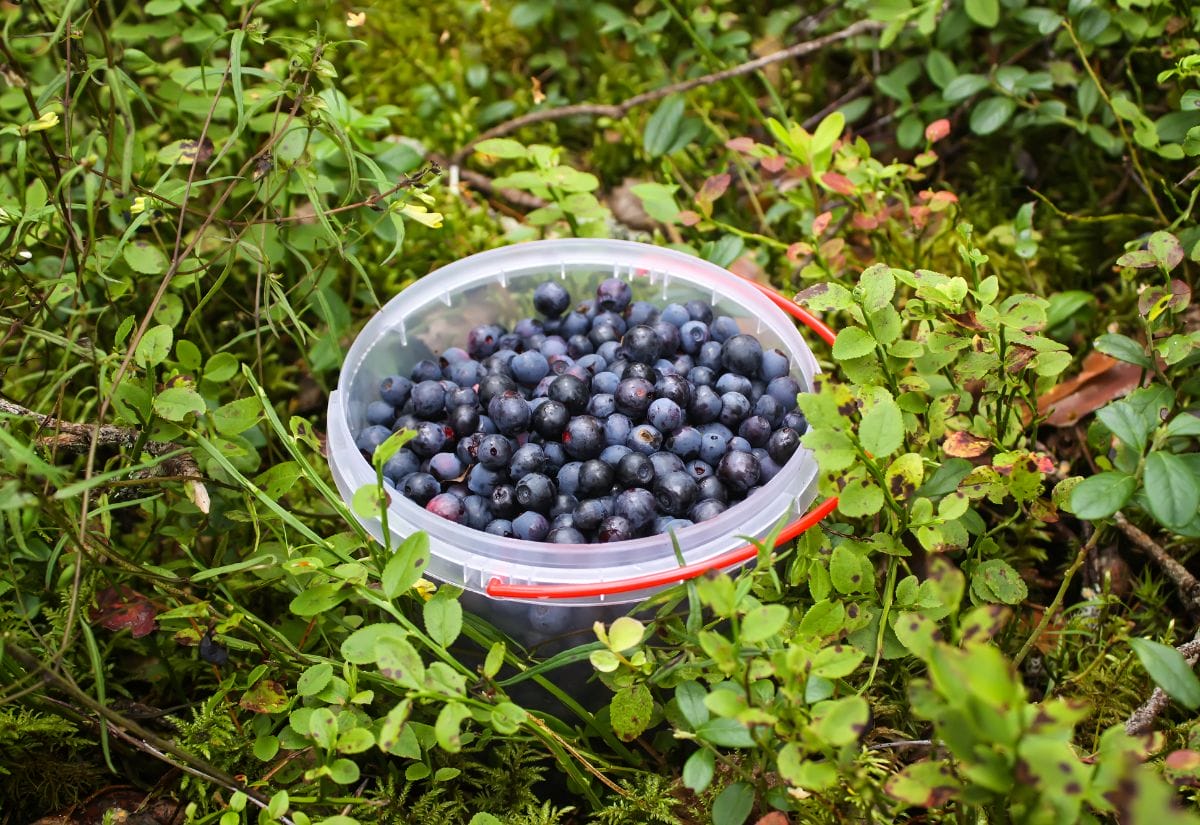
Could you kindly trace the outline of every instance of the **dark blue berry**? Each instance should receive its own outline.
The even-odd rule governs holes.
[[[408,443],[409,448],[417,455],[421,457],[430,457],[441,451],[446,442],[448,428],[441,424],[422,420],[415,428],[415,435]]]
[[[698,354],[702,346],[709,340],[710,334],[707,326],[699,321],[693,320],[685,323],[680,329],[681,348],[685,353],[693,355]]]
[[[514,518],[521,510],[517,502],[514,485],[509,484],[497,484],[488,497],[490,501],[490,506],[493,516],[500,518]]]
[[[685,464],[683,460],[672,453],[665,451],[658,451],[649,456],[654,472],[656,479],[660,479],[674,472],[685,470]]]
[[[722,401],[720,396],[711,386],[701,385],[695,388],[692,401],[688,408],[689,418],[692,424],[705,424],[718,420],[722,409]]]
[[[692,319],[690,314],[685,306],[677,303],[670,303],[662,309],[659,315],[659,319],[664,322],[669,323],[678,328]]]
[[[635,534],[633,526],[627,518],[617,515],[612,515],[604,518],[599,525],[597,532],[597,538],[600,543],[618,542],[632,539]]]
[[[570,413],[576,415],[583,412],[587,409],[589,393],[587,384],[575,376],[569,375],[560,375],[550,382],[547,393],[549,398],[564,405]]]
[[[648,364],[652,364],[659,358],[663,348],[663,343],[658,335],[652,327],[645,325],[637,325],[628,329],[621,340],[621,350],[629,361]]]
[[[473,328],[468,332],[466,349],[472,358],[479,359],[485,358],[495,353],[499,347],[499,338],[505,334],[505,330],[497,325],[491,324],[485,324]]]
[[[564,515],[571,515],[578,504],[578,499],[574,495],[562,493],[557,493],[553,499],[550,510],[550,516],[553,518],[558,518]]]
[[[509,470],[510,477],[514,480],[518,480],[529,474],[542,473],[546,466],[546,457],[540,445],[527,443],[515,451],[512,455]]]
[[[644,378],[628,378],[621,381],[614,396],[618,411],[634,421],[642,420],[654,397],[654,385]]]
[[[698,523],[716,517],[726,510],[727,506],[724,502],[712,498],[708,499],[701,499],[690,509],[688,516],[692,521]]]
[[[568,455],[579,460],[584,460],[597,457],[605,445],[604,428],[600,421],[591,415],[579,415],[570,419],[562,440],[564,448]]]
[[[594,531],[599,527],[601,522],[611,514],[611,506],[607,499],[598,498],[580,500],[573,511],[573,518],[576,528],[589,533]]]
[[[463,405],[452,408],[447,415],[447,423],[457,437],[461,438],[476,432],[479,425],[480,414],[477,405]]]
[[[714,370],[718,375],[724,372],[724,368],[722,364],[722,344],[714,340],[710,340],[701,347],[700,351],[696,357],[696,363]]]
[[[800,436],[797,431],[789,427],[783,427],[771,434],[766,445],[767,452],[772,460],[779,465],[786,464],[799,447],[800,443]]]
[[[531,417],[531,428],[544,439],[556,441],[561,439],[570,417],[567,407],[558,401],[546,398],[538,404]]]
[[[664,434],[673,433],[684,425],[684,413],[679,404],[667,398],[657,398],[649,406],[646,413],[646,419],[649,424]]]
[[[553,503],[556,492],[554,485],[548,477],[540,473],[530,473],[523,476],[516,484],[516,500],[522,508],[543,513],[548,513]]]
[[[468,495],[464,501],[464,515],[461,522],[472,529],[484,530],[493,517],[491,511],[489,498],[477,495]]]
[[[560,492],[574,495],[578,493],[580,473],[582,462],[576,461],[571,461],[562,465],[558,471],[556,476],[557,486]]]
[[[762,363],[763,348],[756,338],[750,335],[740,334],[728,339],[722,344],[722,364],[728,370],[747,376],[757,376]]]
[[[462,522],[465,512],[464,500],[450,493],[441,493],[430,499],[426,506],[426,510],[438,516],[456,523]]]
[[[765,417],[757,415],[751,415],[743,420],[738,430],[739,436],[743,438],[753,447],[765,447],[772,432],[770,421]]]
[[[644,301],[634,301],[630,306],[626,314],[626,320],[629,325],[647,324],[657,320],[659,313],[658,309],[654,305]]]
[[[663,434],[650,424],[641,424],[634,427],[627,440],[626,445],[636,452],[648,455],[659,450],[663,442]]]
[[[699,497],[702,500],[714,500],[724,503],[728,503],[728,492],[724,484],[714,474],[701,478],[698,483]]]
[[[492,399],[505,392],[515,392],[518,388],[517,383],[509,376],[502,373],[492,373],[483,378],[479,383],[477,392],[480,402],[485,409],[489,408]]]
[[[488,415],[502,434],[511,436],[527,430],[531,419],[529,404],[520,394],[514,391],[507,391],[493,397],[488,405]]]
[[[421,359],[413,368],[410,374],[413,382],[417,383],[430,380],[435,381],[439,380],[443,377],[441,365],[431,359]]]
[[[606,420],[610,416],[616,413],[616,408],[614,396],[610,394],[599,393],[592,395],[588,403],[587,410],[588,414],[592,415],[602,420]]]
[[[681,516],[687,514],[699,496],[699,489],[696,481],[686,471],[674,471],[657,480],[654,489],[654,496],[660,509],[673,516]]]
[[[549,543],[560,544],[582,544],[587,543],[586,537],[579,530],[572,526],[556,526],[547,533],[544,540]]]
[[[494,535],[505,537],[515,537],[513,523],[507,519],[494,519],[488,523],[484,529],[485,532]]]
[[[498,472],[489,470],[481,465],[476,465],[470,469],[467,478],[467,484],[470,491],[478,495],[490,496],[503,476]]]
[[[410,379],[397,375],[385,377],[380,385],[380,395],[383,401],[399,409],[407,403],[413,384]]]
[[[443,452],[435,455],[429,460],[429,472],[440,481],[449,481],[461,477],[465,469],[464,465],[454,453]]]
[[[623,517],[631,524],[635,532],[639,532],[648,526],[652,521],[655,515],[655,496],[647,490],[642,488],[636,488],[623,491],[617,495],[613,510],[616,516]]]
[[[686,466],[687,471],[695,480],[700,481],[714,475],[714,470],[712,466],[702,460],[696,459],[688,462]]]
[[[730,489],[740,492],[744,492],[757,485],[760,479],[761,469],[758,460],[749,452],[731,450],[724,455],[716,467],[716,475]]]
[[[373,401],[367,405],[365,412],[365,418],[369,425],[378,425],[390,428],[396,417],[396,412],[392,405],[383,401]]]
[[[589,498],[601,495],[607,494],[613,485],[615,478],[614,468],[599,459],[591,459],[583,463],[580,469],[578,495]]]
[[[665,439],[663,447],[686,461],[694,459],[699,456],[702,437],[699,431],[691,426],[684,426]]]
[[[664,375],[656,381],[654,389],[657,397],[671,400],[680,407],[686,409],[691,403],[693,396],[693,390],[687,379],[679,375]]]
[[[615,467],[624,456],[632,452],[624,443],[606,446],[598,458],[611,466]]]
[[[654,478],[654,467],[648,456],[638,452],[631,452],[621,458],[616,468],[616,479],[622,485],[628,487],[645,487],[651,484]]]
[[[728,316],[719,316],[714,318],[710,325],[710,333],[713,340],[722,343],[730,338],[739,334],[740,330],[736,321],[732,318]]]
[[[517,538],[528,541],[543,541],[549,532],[549,523],[545,516],[537,512],[527,511],[516,517],[512,522],[513,532]]]
[[[566,288],[557,282],[549,281],[540,284],[535,288],[533,296],[533,304],[535,309],[544,316],[555,318],[562,315],[571,306],[571,297]]]
[[[392,432],[388,427],[377,425],[372,425],[363,429],[356,438],[356,445],[358,449],[369,456],[373,454],[377,447],[385,441],[390,436]]]
[[[397,483],[406,476],[419,470],[420,460],[412,451],[406,448],[401,448],[384,464],[382,470],[384,477]]]
[[[760,369],[760,377],[767,381],[788,375],[790,370],[790,362],[788,356],[778,348],[763,350]]]
[[[546,357],[538,351],[526,351],[515,356],[509,364],[513,376],[518,382],[527,386],[534,386],[550,372],[550,366]]]
[[[487,469],[495,471],[507,468],[512,457],[512,449],[509,440],[505,437],[497,434],[484,436],[480,439],[476,450],[478,462]]]
[[[622,312],[629,306],[632,300],[632,287],[628,282],[615,278],[611,278],[602,282],[596,289],[596,306],[603,310]]]
[[[723,425],[731,429],[736,429],[744,418],[750,413],[751,407],[749,400],[742,394],[737,392],[726,392],[721,397],[722,406],[718,419]]]
[[[687,302],[685,306],[692,320],[701,322],[707,325],[712,322],[714,315],[712,306],[708,302],[698,299],[694,299]]]
[[[422,472],[412,473],[400,480],[397,486],[402,495],[423,507],[440,492],[440,486],[437,481],[432,475]]]

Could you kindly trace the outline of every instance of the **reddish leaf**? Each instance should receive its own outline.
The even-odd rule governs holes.
[[[682,225],[687,226],[692,226],[698,223],[703,218],[700,214],[691,210],[683,210],[678,213],[677,218]]]
[[[943,118],[930,123],[925,129],[925,138],[928,142],[933,143],[945,138],[949,135],[951,127],[948,119]]]
[[[1045,523],[1055,523],[1059,521],[1059,513],[1057,508],[1052,502],[1047,499],[1036,499],[1030,503],[1030,515],[1034,518]]]
[[[1168,289],[1157,285],[1148,287],[1141,292],[1138,304],[1140,315],[1147,316],[1155,309],[1177,312],[1185,308],[1190,301],[1191,295],[1190,286],[1178,279],[1171,279]]]
[[[1058,427],[1071,426],[1084,416],[1112,401],[1127,394],[1137,387],[1141,374],[1141,367],[1120,361],[1098,352],[1092,352],[1084,358],[1081,374],[1056,386],[1038,399],[1038,412],[1046,417],[1046,423]]]
[[[286,708],[288,700],[285,688],[275,680],[265,679],[260,681],[244,694],[239,703],[242,708],[257,713],[263,714],[280,712]]]
[[[727,172],[722,174],[714,175],[706,179],[697,196],[698,201],[703,200],[711,203],[724,194],[727,190],[731,181],[731,176]]]
[[[784,156],[778,155],[769,157],[762,158],[760,164],[764,170],[773,173],[779,172],[786,166],[787,160]]]
[[[911,206],[908,211],[909,217],[915,228],[919,229],[924,228],[932,212],[930,208],[926,206]]]
[[[822,234],[832,219],[832,213],[828,210],[823,212],[814,218],[812,226],[812,232],[814,236],[818,236]]]
[[[827,172],[821,175],[821,182],[828,188],[839,194],[846,195],[854,194],[855,186],[851,180],[842,174],[834,172]]]
[[[730,139],[724,145],[730,150],[744,153],[752,151],[757,144],[752,138],[744,136]]]
[[[128,628],[134,638],[140,638],[148,635],[157,629],[156,616],[157,610],[147,597],[128,587],[123,585],[118,588],[106,588],[97,594],[95,607],[91,610],[90,617],[93,623],[98,623],[106,629],[116,631]]]
[[[773,811],[768,813],[758,820],[754,825],[790,825],[790,821],[785,813],[778,811]]]
[[[970,458],[981,456],[990,449],[991,443],[988,439],[979,437],[967,432],[949,432],[943,443],[943,449],[946,454],[953,457]]]
[[[789,260],[794,263],[799,261],[800,259],[811,255],[813,251],[813,247],[809,244],[804,242],[797,242],[789,245],[786,251],[786,255]]]
[[[877,228],[879,223],[878,219],[868,214],[856,212],[852,218],[852,224],[856,229],[865,230],[869,230]]]

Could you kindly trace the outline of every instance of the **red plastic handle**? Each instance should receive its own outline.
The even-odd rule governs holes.
[[[555,599],[578,598],[617,594],[670,585],[695,578],[713,570],[718,570],[746,562],[757,555],[757,546],[749,543],[708,560],[655,573],[612,581],[569,585],[535,585],[507,584],[494,576],[485,587],[487,595],[494,598],[532,598]],[[836,336],[833,330],[804,309],[771,288],[745,278],[781,309],[811,329],[828,344],[832,345]],[[790,541],[819,522],[837,507],[838,498],[832,497],[783,529],[777,537],[778,542]]]

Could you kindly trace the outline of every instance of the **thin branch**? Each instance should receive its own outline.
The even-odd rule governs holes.
[[[484,140],[505,135],[531,124],[580,116],[620,118],[634,108],[669,96],[755,72],[768,65],[782,61],[802,57],[820,50],[832,44],[862,34],[882,29],[885,24],[872,20],[860,20],[836,32],[792,45],[784,49],[729,68],[686,80],[636,95],[616,104],[581,103],[530,112],[504,122],[484,132],[456,152],[451,159],[452,165],[460,165],[475,145]]]
[[[1101,530],[1096,529],[1085,543],[1081,545],[1071,566],[1064,572],[1061,584],[1050,606],[1045,609],[1038,624],[1013,659],[1013,665],[1018,667],[1044,633],[1052,618],[1061,607],[1065,599],[1066,592],[1075,574],[1083,564],[1090,550],[1094,548],[1101,534]]]
[[[1136,735],[1148,732],[1156,719],[1170,705],[1170,697],[1160,688],[1156,687],[1147,701],[1133,712],[1125,724],[1125,732],[1130,735]],[[1176,648],[1184,657],[1188,664],[1193,666],[1200,657],[1200,632],[1195,639]]]
[[[1122,512],[1117,512],[1114,517],[1115,524],[1130,540],[1134,546],[1153,560],[1174,583],[1189,612],[1194,615],[1200,613],[1200,582],[1178,561],[1148,535],[1130,522]]]

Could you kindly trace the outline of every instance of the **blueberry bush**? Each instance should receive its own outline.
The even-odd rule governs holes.
[[[780,825],[804,822],[1200,822],[1200,580],[1200,318],[1191,299],[1199,259],[1200,11],[1164,0],[983,0],[847,2],[436,0],[420,4],[295,4],[269,0],[33,0],[0,6],[0,825],[39,822],[550,825]],[[823,369],[811,386],[792,385],[791,365],[705,305],[634,301],[619,279],[586,296],[543,285],[511,329],[484,317],[463,322],[459,344],[385,379],[354,436],[376,479],[342,499],[327,466],[328,399],[353,338],[385,301],[445,263],[510,243],[564,237],[632,239],[684,250],[775,290],[837,331],[830,346],[805,331]],[[520,605],[517,635],[478,615],[479,596],[428,577],[429,536],[391,537],[388,502],[400,494],[444,519],[548,547],[682,531],[748,496],[800,453],[815,458],[826,519],[797,537],[764,536],[745,569],[693,578],[580,629],[547,605]]]

